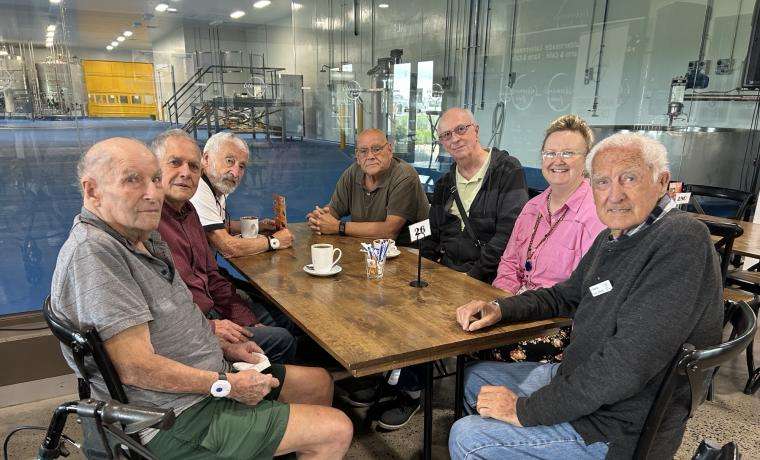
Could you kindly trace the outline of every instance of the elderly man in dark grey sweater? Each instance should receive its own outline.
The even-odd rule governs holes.
[[[465,331],[475,331],[502,321],[520,321],[558,316],[572,316],[575,325],[561,364],[480,362],[466,369],[465,407],[471,415],[454,423],[448,444],[453,459],[476,458],[630,458],[667,367],[685,341],[700,348],[716,344],[721,340],[722,294],[718,260],[706,227],[677,209],[666,193],[669,176],[665,146],[650,138],[634,134],[617,134],[600,142],[586,158],[599,218],[609,229],[602,232],[568,280],[552,287],[490,302],[476,300],[457,309],[457,321]],[[653,458],[671,458],[679,446],[685,427],[689,404],[689,387],[678,388],[657,440]]]

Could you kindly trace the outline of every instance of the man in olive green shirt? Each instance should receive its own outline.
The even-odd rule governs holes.
[[[410,224],[427,219],[429,204],[418,175],[411,165],[393,156],[392,147],[383,132],[377,129],[367,129],[358,136],[355,150],[356,162],[346,169],[340,177],[328,206],[322,208],[318,207],[307,215],[310,227],[313,231],[323,234],[337,234],[368,238],[383,238],[398,239],[397,244],[409,243],[409,236],[402,230]],[[343,222],[338,219],[350,215],[350,222]]]

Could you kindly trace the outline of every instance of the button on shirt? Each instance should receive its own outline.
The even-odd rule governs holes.
[[[537,248],[534,247],[546,235],[550,228],[547,204],[550,188],[526,203],[517,220],[513,231],[501,259],[493,286],[515,293],[525,288],[530,290],[550,286],[567,279],[591,246],[599,233],[606,228],[598,218],[594,204],[592,191],[588,182],[584,180],[563,206],[551,216],[551,222],[555,223],[567,208],[567,213],[550,237]],[[525,271],[528,246],[538,214],[542,216],[533,239],[534,251],[531,271]]]
[[[465,212],[469,214],[470,207],[481,187],[489,165],[491,156],[490,148],[488,154],[480,169],[476,172],[474,176],[469,179],[464,178],[460,173],[459,168],[456,169],[456,180],[457,190],[463,205]],[[455,200],[453,201],[449,212],[461,219],[461,227],[463,230],[465,226]]]
[[[219,273],[217,264],[207,242],[206,236],[194,206],[188,201],[179,213],[165,202],[163,206],[161,219],[158,230],[170,248],[177,271],[190,290],[194,301],[204,314],[208,314],[213,307],[224,319],[228,319],[242,326],[249,326],[256,323],[256,318],[230,282]]]

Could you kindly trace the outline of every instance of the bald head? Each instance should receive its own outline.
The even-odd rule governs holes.
[[[357,142],[356,140],[357,145],[367,140],[372,139],[370,140],[378,139],[384,141],[382,142],[387,142],[386,132],[376,128],[369,128],[362,131],[357,137]]]
[[[455,119],[457,123],[469,123],[477,125],[477,121],[471,111],[467,109],[458,107],[454,107],[447,110],[442,114],[439,121],[439,125],[442,123],[447,124],[450,120]]]
[[[479,132],[479,126],[473,115],[469,110],[462,108],[450,108],[443,113],[438,122],[436,130],[440,143],[459,165],[461,171],[463,166],[470,164],[475,165],[480,164],[487,154],[480,144],[478,136]]]
[[[85,179],[93,179],[100,182],[106,181],[112,176],[114,161],[129,155],[144,153],[150,153],[147,146],[142,142],[136,139],[120,137],[114,137],[99,142],[95,144],[83,154],[77,166],[77,171],[79,183],[81,188]]]
[[[145,240],[150,232],[157,228],[164,196],[161,180],[161,174],[157,159],[144,143],[131,138],[110,138],[95,144],[84,154],[78,165],[78,174],[83,196],[84,207],[133,243]]]

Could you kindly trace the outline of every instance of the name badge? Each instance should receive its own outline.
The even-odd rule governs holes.
[[[606,280],[602,282],[589,287],[591,293],[594,298],[600,295],[612,291],[612,286],[609,280]]]

